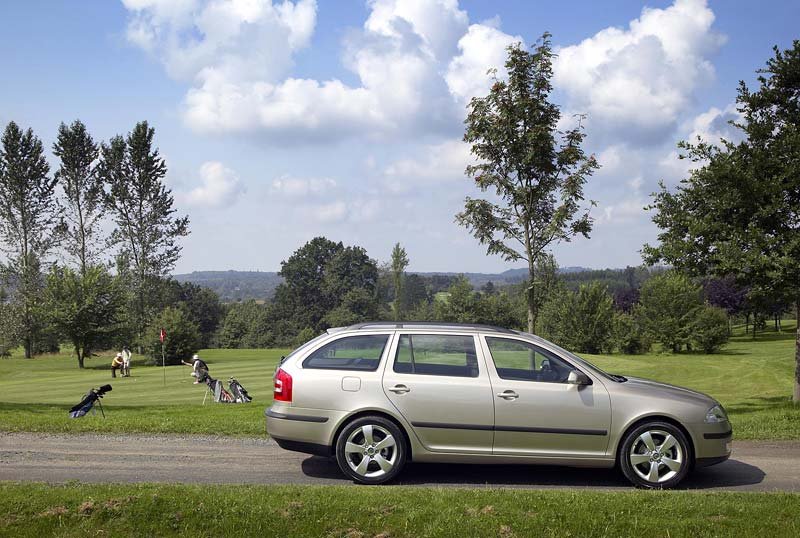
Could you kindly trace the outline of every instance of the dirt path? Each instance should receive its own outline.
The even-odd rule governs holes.
[[[97,435],[59,435],[24,433],[0,433],[0,481],[39,481],[57,483],[75,480],[86,482],[145,482],[267,484],[349,484],[332,460],[284,451],[269,439],[239,439],[193,436]],[[397,484],[425,486],[478,486],[541,488],[628,489],[627,483],[614,470],[592,470],[531,466],[485,466],[416,464],[408,466]],[[733,457],[725,463],[696,471],[684,484],[687,489],[746,491],[785,491],[800,492],[800,441],[752,442],[735,442]]]

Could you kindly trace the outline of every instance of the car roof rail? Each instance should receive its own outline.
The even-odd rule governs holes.
[[[447,329],[462,329],[511,334],[519,334],[519,332],[514,330],[491,325],[464,323],[439,322],[423,321],[403,321],[399,322],[383,321],[367,322],[358,323],[345,328],[349,330],[386,329],[409,329],[424,328]]]

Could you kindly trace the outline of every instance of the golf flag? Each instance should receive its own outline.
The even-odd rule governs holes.
[[[166,335],[164,328],[161,328],[160,331],[160,341],[163,343],[165,341]]]

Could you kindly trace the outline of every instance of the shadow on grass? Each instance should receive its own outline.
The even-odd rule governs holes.
[[[732,414],[744,414],[770,410],[792,410],[797,411],[800,415],[800,406],[794,405],[790,396],[776,396],[774,397],[761,397],[753,398],[749,401],[726,406],[726,410]]]
[[[632,487],[617,469],[598,469],[527,465],[480,465],[413,463],[408,465],[393,484],[398,485],[448,485],[520,486],[590,488],[609,488]],[[760,468],[737,460],[730,460],[715,466],[697,469],[688,476],[679,489],[702,489],[753,485],[761,483],[766,475]],[[343,484],[349,482],[332,459],[313,456],[302,461],[301,468],[306,476],[330,480],[341,480]]]

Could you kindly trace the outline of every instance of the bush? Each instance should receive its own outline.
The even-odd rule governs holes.
[[[293,343],[296,348],[316,337],[317,335],[311,327],[306,327],[299,332],[295,339]]]
[[[264,306],[257,303],[253,300],[231,305],[221,325],[218,335],[218,345],[223,348],[261,348],[268,347],[273,344],[273,335],[269,327],[268,309]]]
[[[636,310],[637,320],[648,336],[668,350],[679,352],[683,346],[688,345],[691,341],[698,309],[702,308],[701,287],[692,283],[687,277],[673,271],[669,271],[648,280],[641,288],[640,306]]]
[[[167,335],[164,344],[164,349],[166,364],[179,364],[183,360],[189,360],[200,347],[201,338],[197,324],[190,320],[180,308],[167,307],[153,319],[146,332],[145,339],[146,350],[151,360],[151,364],[162,364],[162,347],[159,337],[161,328],[165,329]]]
[[[613,307],[612,299],[606,288],[598,283],[593,283],[588,285],[582,285],[577,293],[567,292],[555,295],[543,305],[540,315],[543,335],[562,347],[584,353],[599,353],[612,349]]]
[[[619,312],[614,316],[613,325],[613,342],[615,349],[624,354],[642,354],[650,350],[652,344],[634,315],[623,312]]]
[[[713,353],[719,350],[729,339],[729,327],[727,314],[724,309],[717,307],[706,305],[697,311],[697,316],[694,324],[693,341],[697,347],[701,349],[706,353]]]

